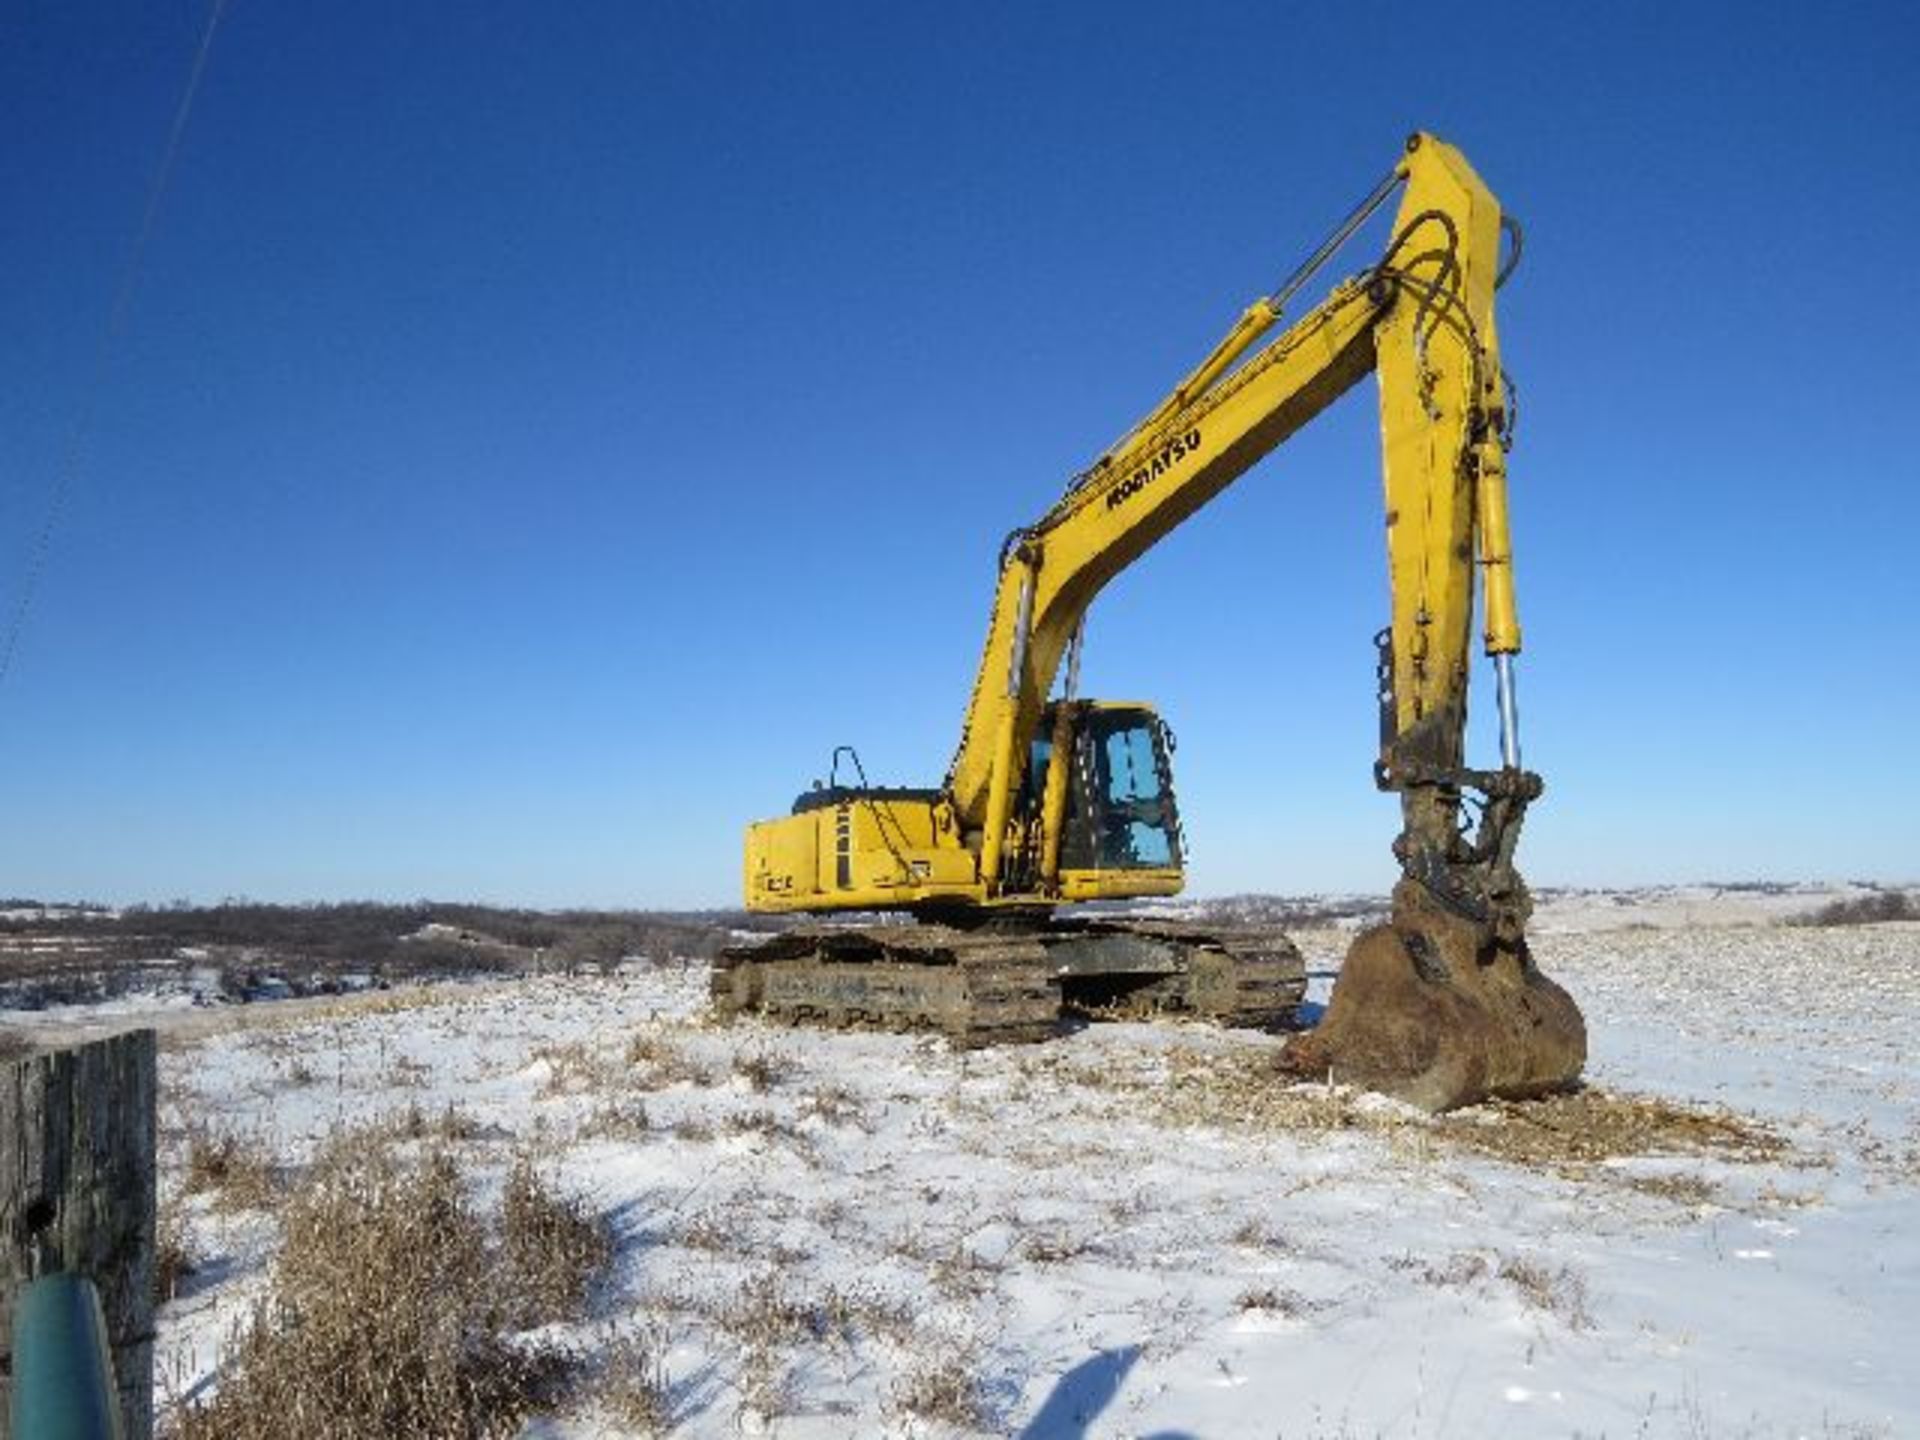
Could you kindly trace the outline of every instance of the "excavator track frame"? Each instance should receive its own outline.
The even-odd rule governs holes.
[[[1293,1023],[1306,994],[1305,960],[1282,931],[1260,926],[1210,926],[1149,919],[1078,919],[962,928],[938,923],[793,927],[759,943],[730,946],[715,959],[711,982],[713,1010],[721,1018],[756,1017],[795,1025],[937,1032],[963,1048],[1045,1040],[1070,1019],[1192,1018],[1232,1027],[1280,1029]]]

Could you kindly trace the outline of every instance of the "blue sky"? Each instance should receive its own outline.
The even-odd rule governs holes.
[[[0,891],[122,900],[459,896],[538,904],[697,905],[735,900],[743,823],[782,808],[849,741],[877,781],[932,784],[946,766],[977,655],[999,539],[1156,398],[1371,185],[1414,127],[1454,140],[1527,228],[1525,263],[1502,295],[1502,343],[1522,396],[1512,473],[1527,761],[1548,776],[1522,855],[1537,883],[1816,876],[1920,877],[1920,784],[1911,761],[1916,679],[1914,267],[1917,18],[1907,6],[1658,5],[1481,5],[1467,37],[1427,6],[290,5],[236,0],[226,10],[77,477],[0,704]],[[1086,690],[1158,701],[1180,735],[1179,774],[1196,892],[1385,887],[1395,808],[1372,790],[1372,633],[1386,613],[1374,404],[1367,386],[1251,474],[1103,594],[1091,617]],[[205,1],[17,6],[0,29],[0,248],[9,312],[0,330],[0,601],[11,614],[205,13]]]

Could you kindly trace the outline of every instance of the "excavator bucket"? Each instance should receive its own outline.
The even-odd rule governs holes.
[[[1580,1075],[1586,1056],[1585,1020],[1569,993],[1534,966],[1523,937],[1499,938],[1492,926],[1453,914],[1413,881],[1402,881],[1395,891],[1391,921],[1363,932],[1349,950],[1327,1010],[1317,1027],[1293,1039],[1282,1054],[1282,1069],[1301,1078],[1349,1083],[1438,1113],[1494,1098],[1523,1099],[1571,1088]]]

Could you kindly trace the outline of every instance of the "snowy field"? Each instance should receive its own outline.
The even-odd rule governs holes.
[[[1731,910],[1577,898],[1545,908],[1535,943],[1542,965],[1575,992],[1591,1024],[1590,1090],[1566,1101],[1432,1119],[1363,1096],[1281,1085],[1267,1074],[1282,1038],[1192,1026],[1097,1025],[1044,1045],[967,1054],[934,1039],[711,1027],[703,1018],[705,967],[660,967],[603,979],[545,978],[162,1017],[163,1208],[181,1217],[198,1269],[161,1313],[158,1361],[163,1402],[215,1386],[224,1346],[263,1289],[278,1235],[272,1209],[183,1190],[189,1134],[235,1135],[295,1168],[333,1131],[378,1120],[454,1133],[465,1171],[488,1193],[520,1154],[609,1219],[619,1250],[571,1338],[594,1352],[635,1336],[658,1360],[676,1434],[1262,1437],[1848,1437],[1920,1435],[1920,1085],[1912,1061],[1920,1014],[1920,924],[1801,930]],[[589,1398],[526,1432],[554,1439],[623,1433]],[[1299,934],[1323,994],[1350,935],[1326,928]]]

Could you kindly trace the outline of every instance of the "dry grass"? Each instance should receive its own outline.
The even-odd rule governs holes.
[[[904,1226],[883,1242],[886,1253],[924,1269],[928,1282],[936,1292],[963,1304],[979,1300],[995,1288],[1002,1267],[959,1239],[936,1240],[924,1227]]]
[[[644,1138],[652,1129],[651,1117],[644,1103],[637,1099],[617,1098],[601,1102],[582,1122],[579,1133],[584,1138],[632,1142]]]
[[[1858,1155],[1870,1173],[1883,1182],[1912,1186],[1920,1184],[1920,1129],[1912,1130],[1904,1141],[1872,1134],[1865,1126],[1856,1124],[1847,1128],[1847,1134],[1856,1147]]]
[[[599,1409],[619,1426],[619,1434],[646,1440],[669,1433],[675,1421],[671,1387],[660,1356],[663,1346],[651,1338],[628,1336],[616,1341],[605,1352],[594,1394]]]
[[[1028,1235],[1020,1244],[1021,1255],[1029,1262],[1040,1265],[1056,1265],[1065,1264],[1087,1255],[1100,1253],[1100,1246],[1095,1239],[1076,1230],[1067,1229],[1036,1232]]]
[[[938,1292],[962,1302],[976,1301],[991,1293],[998,1283],[999,1267],[963,1244],[956,1243],[951,1249],[934,1258],[928,1269],[928,1279]]]
[[[670,1057],[679,1058],[680,1047],[656,1029],[636,1031],[630,1038],[626,1053],[628,1065],[652,1067],[661,1063]]]
[[[862,1286],[830,1287],[812,1295],[791,1290],[779,1271],[770,1270],[754,1275],[716,1303],[696,1306],[711,1324],[738,1344],[740,1359],[735,1383],[741,1415],[767,1421],[788,1412],[794,1403],[794,1374],[789,1359],[795,1352],[833,1345],[850,1351],[863,1336],[882,1337],[895,1346],[909,1347],[919,1334],[919,1315],[911,1305]]]
[[[285,1188],[285,1173],[260,1143],[231,1132],[215,1132],[197,1124],[188,1126],[185,1137],[184,1189],[187,1194],[209,1193],[220,1208],[230,1210],[254,1210],[270,1208],[280,1200]]]
[[[432,1073],[432,1066],[411,1056],[400,1055],[393,1058],[389,1064],[384,1078],[385,1084],[390,1088],[398,1089],[409,1088],[419,1089],[426,1088]]]
[[[1294,1291],[1267,1285],[1247,1289],[1236,1298],[1235,1305],[1239,1311],[1277,1315],[1296,1319],[1307,1313],[1311,1307],[1303,1297]]]
[[[767,1093],[799,1074],[799,1066],[790,1058],[763,1051],[737,1053],[733,1060],[733,1074],[744,1081],[755,1093]]]
[[[1589,1309],[1588,1289],[1584,1277],[1569,1267],[1513,1256],[1504,1256],[1495,1272],[1498,1278],[1508,1283],[1528,1306],[1559,1318],[1572,1330],[1592,1329],[1594,1322]]]
[[[289,1088],[305,1088],[318,1083],[319,1077],[304,1057],[296,1057],[288,1062],[282,1073],[282,1079]]]
[[[794,1345],[824,1338],[829,1328],[828,1318],[818,1306],[790,1293],[776,1273],[768,1272],[746,1281],[714,1317],[720,1326],[750,1350]]]
[[[507,1177],[500,1215],[501,1273],[498,1286],[513,1297],[515,1316],[525,1326],[572,1318],[583,1310],[592,1279],[611,1259],[614,1245],[605,1223],[576,1199],[558,1194],[542,1179],[530,1158],[522,1155]]]
[[[1632,1189],[1667,1201],[1690,1210],[1695,1210],[1724,1205],[1726,1198],[1720,1188],[1702,1175],[1686,1173],[1664,1173],[1660,1174],[1635,1174],[1627,1177],[1626,1184]]]
[[[844,1289],[830,1286],[821,1296],[818,1307],[828,1331],[849,1342],[863,1334],[887,1338],[895,1344],[906,1345],[917,1334],[919,1321],[915,1308],[906,1301],[863,1287],[855,1286]]]
[[[1100,1087],[1127,1091],[1148,1102],[1155,1117],[1172,1125],[1312,1133],[1351,1131],[1387,1132],[1422,1122],[1400,1109],[1380,1106],[1358,1092],[1297,1083],[1278,1074],[1272,1051],[1219,1054],[1176,1049],[1169,1057],[1169,1072],[1163,1082],[1150,1075],[1115,1072],[1101,1076]]]
[[[1761,1188],[1755,1198],[1760,1207],[1773,1210],[1802,1210],[1826,1203],[1826,1194],[1822,1189],[1791,1190],[1784,1189],[1770,1181]]]
[[[765,1106],[729,1113],[720,1123],[724,1133],[734,1135],[757,1135],[767,1139],[783,1141],[804,1161],[812,1163],[816,1160],[815,1148],[811,1138],[798,1128],[796,1124]]]
[[[467,1142],[482,1138],[488,1133],[481,1123],[455,1104],[448,1103],[437,1113],[429,1115],[415,1100],[391,1118],[388,1128],[396,1138],[416,1141],[435,1140],[448,1144]]]
[[[672,1232],[673,1242],[688,1248],[716,1254],[735,1253],[752,1248],[752,1242],[737,1225],[716,1210],[703,1210],[686,1217],[675,1226]]]
[[[1593,1328],[1585,1277],[1571,1267],[1519,1256],[1458,1250],[1437,1264],[1408,1253],[1387,1262],[1393,1270],[1408,1272],[1421,1283],[1440,1288],[1464,1289],[1479,1286],[1492,1279],[1507,1283],[1528,1307],[1557,1317],[1574,1330]]]
[[[547,1070],[536,1093],[542,1098],[591,1093],[617,1089],[625,1083],[626,1077],[618,1065],[585,1042],[573,1041],[539,1047],[533,1051],[534,1061],[546,1064]]]
[[[1460,1251],[1452,1254],[1443,1263],[1436,1265],[1409,1255],[1389,1262],[1394,1269],[1411,1270],[1422,1283],[1442,1288],[1464,1288],[1483,1280],[1492,1268],[1487,1256],[1473,1251]]]
[[[159,1210],[156,1227],[153,1278],[154,1300],[158,1303],[165,1303],[175,1298],[178,1293],[181,1281],[197,1272],[201,1262],[192,1246],[189,1231],[180,1209],[176,1205],[163,1204]]]
[[[1140,1098],[1164,1123],[1303,1133],[1366,1132],[1424,1154],[1447,1151],[1472,1154],[1578,1178],[1590,1178],[1607,1162],[1638,1156],[1686,1155],[1749,1163],[1805,1163],[1783,1135],[1758,1120],[1721,1107],[1688,1106],[1664,1098],[1589,1088],[1526,1102],[1497,1102],[1430,1118],[1349,1090],[1291,1083],[1275,1074],[1271,1052],[1217,1056],[1175,1051],[1167,1080],[1158,1087],[1139,1080]]]
[[[438,1146],[406,1159],[383,1128],[343,1135],[326,1149],[284,1207],[284,1241],[270,1284],[208,1403],[178,1411],[173,1432],[181,1440],[259,1440],[290,1435],[340,1440],[406,1435],[428,1440],[474,1440],[516,1434],[524,1418],[553,1399],[576,1362],[567,1352],[513,1341],[519,1317],[500,1302],[517,1285],[532,1285],[546,1301],[577,1303],[586,1286],[580,1265],[590,1224],[565,1202],[555,1202],[530,1172],[510,1187],[497,1244],[474,1207],[451,1154]],[[558,1234],[563,1237],[553,1277],[501,1281],[502,1267],[527,1266],[526,1243]]]
[[[749,1346],[743,1356],[736,1382],[739,1395],[737,1429],[750,1432],[765,1429],[770,1422],[787,1413],[792,1408],[793,1394],[792,1378],[778,1351],[770,1346]]]
[[[627,1064],[640,1072],[640,1082],[651,1088],[664,1088],[683,1083],[699,1088],[712,1087],[721,1078],[714,1068],[690,1055],[681,1040],[655,1029],[637,1031],[630,1040],[626,1053]]]
[[[767,1420],[784,1413],[790,1406],[790,1376],[782,1354],[790,1348],[825,1338],[827,1318],[818,1306],[789,1293],[777,1273],[766,1272],[747,1281],[712,1315],[716,1323],[740,1344],[742,1355],[737,1383],[741,1413]]]
[[[919,1359],[898,1378],[888,1394],[888,1407],[896,1420],[913,1420],[967,1430],[991,1429],[992,1414],[977,1368],[977,1358],[968,1347],[962,1346],[933,1357]]]
[[[1496,1102],[1473,1113],[1442,1117],[1435,1125],[1452,1145],[1534,1168],[1575,1169],[1633,1156],[1688,1155],[1751,1163],[1781,1163],[1793,1160],[1793,1149],[1783,1135],[1757,1120],[1721,1107],[1692,1107],[1661,1098],[1590,1088],[1526,1103]]]
[[[854,1125],[868,1129],[868,1121],[865,1108],[857,1094],[845,1085],[834,1082],[827,1082],[814,1087],[801,1098],[801,1116],[815,1116],[828,1125]]]
[[[1271,1227],[1266,1220],[1257,1216],[1250,1216],[1242,1221],[1234,1230],[1229,1238],[1234,1245],[1258,1252],[1290,1252],[1296,1247],[1288,1237]]]

